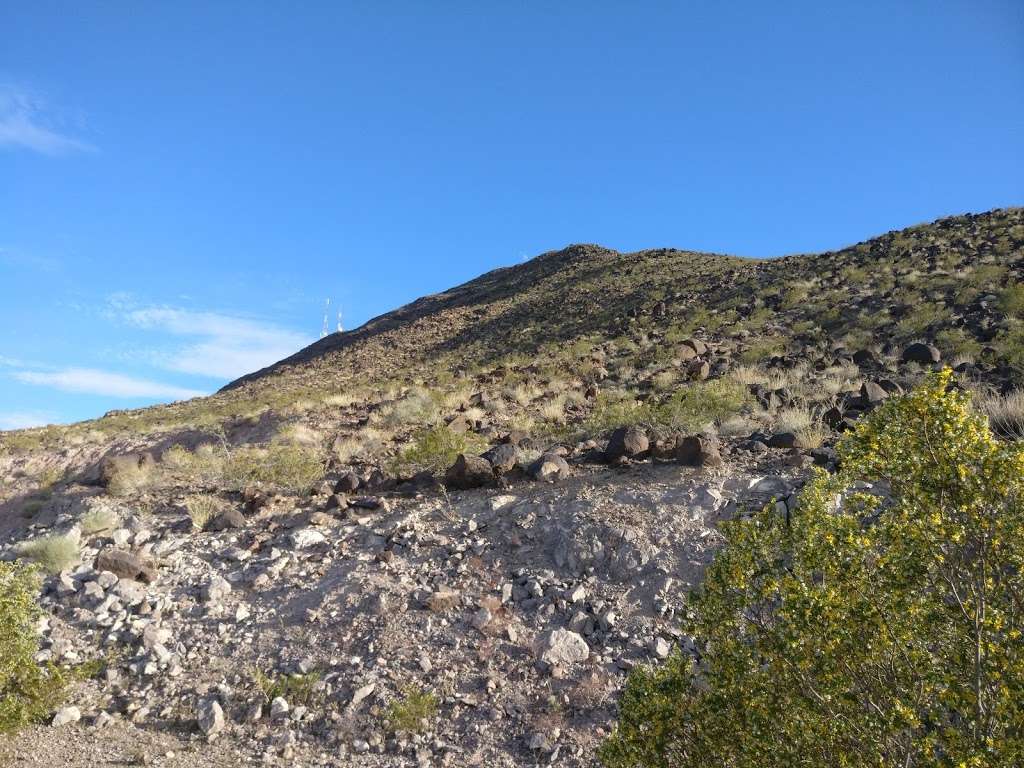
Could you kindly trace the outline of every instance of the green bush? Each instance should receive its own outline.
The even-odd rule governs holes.
[[[32,560],[48,573],[58,573],[69,568],[78,562],[80,558],[79,543],[69,536],[55,534],[34,539],[20,543],[16,549],[18,555]]]
[[[66,680],[62,672],[54,666],[39,666],[33,658],[38,649],[37,624],[39,612],[35,599],[40,587],[38,573],[34,567],[15,563],[0,562],[0,733],[12,732],[28,724],[41,721],[60,703]]]
[[[314,483],[322,478],[326,470],[324,458],[320,451],[310,447],[283,443],[277,443],[264,448],[247,446],[232,451],[224,463],[223,470],[224,478],[229,484],[239,488],[255,484],[267,484],[300,493],[308,491]]]
[[[719,423],[739,413],[749,401],[749,394],[744,386],[731,380],[720,379],[683,386],[661,403],[647,401],[641,403],[625,393],[603,393],[599,396],[591,413],[584,424],[584,432],[596,434],[623,426],[641,425],[657,432],[695,432],[710,424]]]
[[[1000,294],[1000,308],[1009,316],[1019,318],[1024,318],[1024,285],[1017,284],[1006,287]]]
[[[451,466],[460,453],[476,453],[486,448],[486,441],[474,434],[468,433],[460,434],[454,432],[444,425],[421,429],[415,433],[409,446],[402,450],[391,468],[399,474],[408,475],[421,471],[441,472]]]
[[[316,685],[321,678],[321,674],[316,671],[303,674],[283,674],[279,675],[265,674],[257,669],[253,674],[255,684],[268,702],[278,697],[282,697],[292,705],[298,704],[309,705],[314,699]]]
[[[693,595],[686,630],[696,638],[699,663],[679,655],[661,667],[635,671],[621,700],[619,727],[600,750],[608,768],[724,766],[734,768],[929,766],[1015,766],[1024,764],[1024,454],[1024,446],[997,442],[963,392],[949,391],[950,371],[933,375],[917,390],[874,411],[840,447],[842,471],[833,477],[821,472],[804,491],[789,521],[770,506],[754,516],[725,524],[727,544],[708,569],[703,587]],[[892,488],[890,500],[861,490],[860,481],[886,478]]]
[[[408,686],[403,689],[401,698],[397,699],[390,704],[387,710],[386,719],[389,730],[397,732],[419,733],[423,728],[425,722],[436,716],[438,705],[436,696],[413,686]]]

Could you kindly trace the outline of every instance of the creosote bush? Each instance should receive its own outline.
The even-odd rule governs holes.
[[[422,471],[440,472],[450,467],[460,453],[478,452],[486,447],[486,441],[472,433],[455,433],[446,426],[441,425],[422,429],[414,434],[410,445],[400,452],[392,467],[397,473],[409,475]]]
[[[31,723],[41,721],[60,703],[66,682],[65,675],[55,666],[40,666],[33,658],[38,649],[37,624],[39,612],[35,599],[39,589],[39,577],[34,567],[16,563],[0,562],[0,733],[11,732]]]
[[[949,389],[949,370],[931,376],[910,395],[890,401],[871,414],[839,447],[842,470],[833,476],[820,472],[804,491],[789,520],[768,508],[724,525],[727,543],[707,571],[705,584],[693,595],[685,630],[696,638],[697,661],[679,654],[661,666],[635,671],[621,699],[619,726],[600,751],[607,768],[724,766],[728,768],[781,768],[793,766],[953,766],[965,768],[1024,765],[1024,446],[995,440],[985,420],[971,408],[969,394]],[[864,490],[863,480],[878,484],[886,493]]]
[[[223,464],[223,474],[226,482],[238,488],[253,484],[267,484],[300,493],[308,491],[316,481],[322,478],[326,470],[324,458],[319,450],[307,446],[278,443],[264,448],[249,446],[233,449]]]
[[[742,384],[732,380],[719,379],[683,386],[659,403],[635,401],[628,393],[620,392],[603,393],[598,398],[594,408],[583,426],[590,435],[623,426],[642,425],[658,432],[694,432],[712,424],[718,424],[740,413],[750,400],[748,392]]]

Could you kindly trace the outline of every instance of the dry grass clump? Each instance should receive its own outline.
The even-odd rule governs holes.
[[[666,370],[655,374],[650,379],[651,385],[657,392],[665,392],[671,390],[678,380],[678,372],[671,370]]]
[[[193,494],[185,497],[184,505],[195,529],[203,530],[210,521],[225,509],[225,503],[215,495],[209,494]]]
[[[362,402],[364,398],[362,394],[354,391],[337,393],[324,397],[323,402],[326,405],[339,408],[347,408]]]
[[[775,429],[780,432],[787,432],[798,433],[813,426],[816,422],[816,418],[810,409],[803,407],[791,407],[781,409],[776,415],[774,421]]]
[[[400,400],[382,409],[381,414],[382,423],[390,427],[402,427],[415,424],[426,424],[434,422],[438,417],[440,410],[440,398],[428,390],[421,388],[413,388]]]
[[[322,445],[323,439],[322,435],[311,427],[303,424],[291,424],[281,428],[275,438],[275,441],[283,443],[309,447]]]
[[[82,533],[86,535],[92,535],[103,532],[113,530],[119,522],[119,518],[116,512],[112,509],[105,507],[94,507],[83,514],[79,523]]]
[[[107,486],[107,491],[110,495],[120,497],[132,495],[141,491],[150,486],[154,479],[154,466],[149,463],[126,463],[118,466],[117,470],[111,478]]]
[[[975,406],[988,418],[991,429],[1000,437],[1011,440],[1024,440],[1024,391],[1016,390],[1006,394],[984,393],[975,396]]]
[[[831,434],[831,430],[821,420],[816,420],[811,424],[796,430],[796,447],[806,450],[813,450],[822,446]]]
[[[505,396],[509,399],[524,407],[530,404],[542,394],[542,390],[532,384],[526,383],[521,383],[512,387],[508,387],[504,391]]]
[[[563,424],[566,420],[566,398],[563,396],[557,396],[541,405],[538,412],[542,419],[550,423]]]
[[[31,560],[37,564],[44,570],[50,573],[58,573],[71,567],[79,562],[80,556],[78,541],[70,536],[60,535],[50,535],[23,542],[16,547],[17,555]]]

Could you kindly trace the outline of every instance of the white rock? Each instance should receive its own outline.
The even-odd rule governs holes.
[[[671,647],[668,641],[661,637],[656,637],[651,642],[649,647],[651,652],[656,658],[663,659],[667,658],[671,650]]]
[[[315,546],[326,541],[326,537],[322,533],[311,528],[303,528],[296,531],[291,534],[291,541],[293,546],[298,549],[303,549]]]
[[[219,602],[227,595],[231,593],[232,588],[229,582],[219,575],[213,575],[203,590],[203,598],[208,602]]]
[[[575,663],[584,661],[589,657],[590,649],[586,641],[580,634],[562,628],[542,634],[535,647],[535,651],[541,661],[553,666],[568,667]]]
[[[351,703],[351,707],[356,707],[364,700],[374,693],[375,688],[375,684],[369,684],[359,688],[354,692]]]
[[[68,706],[57,711],[52,720],[52,726],[57,727],[72,723],[77,722],[81,719],[81,713],[78,707],[72,706]]]
[[[225,723],[224,714],[222,709],[218,702],[214,700],[201,701],[197,714],[197,720],[200,730],[208,737],[213,737],[223,730]]]
[[[270,715],[271,719],[276,720],[281,719],[287,715],[290,709],[288,702],[284,698],[279,696],[273,699],[270,708]]]

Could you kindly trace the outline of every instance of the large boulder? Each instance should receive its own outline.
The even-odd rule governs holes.
[[[483,457],[463,454],[459,454],[454,463],[446,473],[444,482],[447,487],[462,490],[481,487],[492,484],[494,480],[494,474],[493,469],[489,461]]]
[[[515,444],[511,443],[501,443],[491,448],[482,454],[482,458],[487,460],[495,473],[500,474],[508,473],[514,469],[518,461],[518,450]]]
[[[941,360],[941,354],[937,348],[931,345],[920,342],[915,342],[906,347],[903,351],[901,359],[905,362],[913,362],[925,365],[929,365],[937,363]]]
[[[633,458],[638,458],[646,454],[649,448],[649,442],[647,434],[642,428],[635,426],[617,428],[611,435],[605,453],[606,460],[613,461],[622,457]]]
[[[686,466],[707,467],[720,466],[723,462],[716,441],[705,435],[694,435],[680,438],[676,443],[675,454],[675,459]]]
[[[689,347],[699,356],[703,356],[708,352],[708,348],[706,344],[700,340],[691,338],[682,342],[682,345]]]
[[[889,397],[889,392],[882,386],[878,383],[873,381],[865,381],[862,385],[860,392],[860,396],[863,404],[868,407],[880,404]]]
[[[569,476],[571,470],[569,465],[564,458],[557,454],[552,452],[548,452],[543,454],[528,467],[528,474],[533,478],[538,480],[553,481],[564,478]]]

